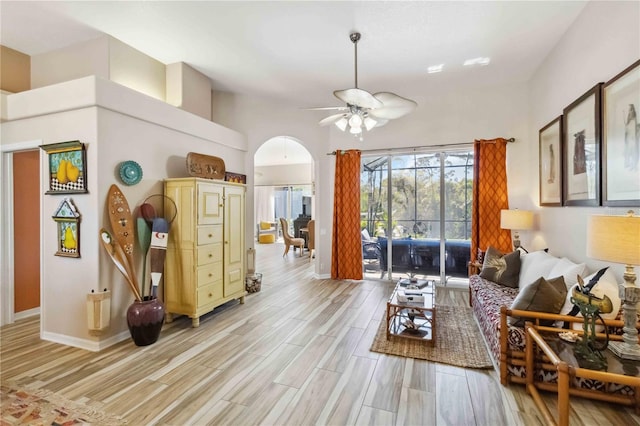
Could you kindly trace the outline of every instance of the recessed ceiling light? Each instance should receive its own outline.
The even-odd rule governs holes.
[[[484,66],[488,65],[490,62],[490,58],[488,57],[476,57],[478,58],[469,59],[465,61],[463,65],[466,66],[471,66],[475,65]]]
[[[437,65],[430,66],[427,68],[427,72],[430,73],[437,73],[442,71],[444,66],[444,64],[441,64]]]

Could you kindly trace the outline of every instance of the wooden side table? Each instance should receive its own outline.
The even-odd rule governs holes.
[[[622,361],[607,349],[603,353],[608,359],[608,371],[599,371],[580,367],[573,353],[573,343],[562,342],[556,335],[564,330],[540,334],[535,324],[526,323],[526,349],[525,353],[526,373],[526,388],[548,424],[564,426],[569,426],[569,397],[573,395],[627,405],[635,406],[636,414],[640,409],[640,362],[634,361]],[[572,387],[572,381],[575,377],[630,386],[634,388],[634,396],[610,393],[600,391],[581,389]],[[551,364],[555,367],[558,374],[557,385],[549,383],[536,382],[534,378],[536,363],[536,354],[535,345],[547,356]],[[538,388],[546,390],[557,391],[558,397],[558,418],[557,423],[539,393]]]

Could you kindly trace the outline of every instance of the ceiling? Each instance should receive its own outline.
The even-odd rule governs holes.
[[[527,81],[584,7],[585,1],[469,1],[364,1],[350,2],[328,1],[257,1],[110,1],[96,2],[74,1],[21,2],[1,1],[0,43],[32,56],[108,34],[166,64],[184,62],[211,78],[213,89],[276,99],[301,107],[341,105],[332,95],[333,90],[354,87],[354,54],[349,35],[354,29],[363,34],[358,46],[359,87],[372,92],[391,91],[408,98],[415,98],[451,86],[493,85]],[[491,57],[488,66],[463,67],[463,61],[477,57]],[[427,74],[427,67],[444,63],[443,72]]]

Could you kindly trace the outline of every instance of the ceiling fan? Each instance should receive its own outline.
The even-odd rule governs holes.
[[[399,118],[413,111],[418,104],[414,101],[389,92],[380,92],[373,94],[358,88],[357,44],[361,37],[361,33],[355,32],[350,34],[350,39],[354,45],[355,53],[355,88],[333,91],[335,97],[346,103],[346,106],[317,108],[310,108],[314,110],[338,110],[343,112],[329,116],[318,122],[322,126],[334,124],[342,131],[348,131],[362,141],[363,128],[369,131],[375,127],[383,126],[390,120]]]

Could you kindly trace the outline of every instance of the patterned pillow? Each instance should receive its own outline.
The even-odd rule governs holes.
[[[520,251],[515,251],[504,255],[494,248],[490,246],[487,250],[482,269],[479,275],[485,279],[509,287],[518,287],[518,280],[520,269]]]

